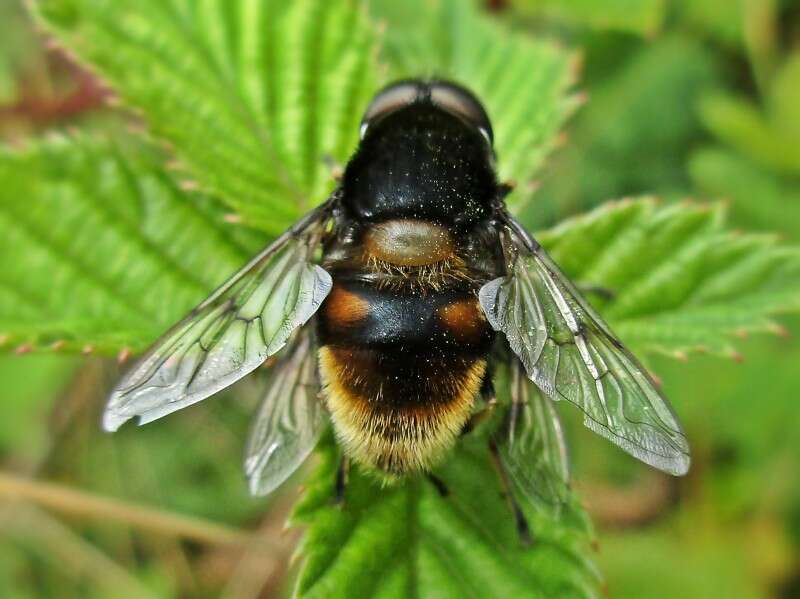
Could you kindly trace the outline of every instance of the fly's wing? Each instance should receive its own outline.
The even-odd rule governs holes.
[[[509,219],[509,225],[502,230],[504,249],[508,262],[508,275],[489,282],[480,289],[480,304],[493,328],[504,333],[512,350],[520,359],[529,377],[546,395],[555,400],[566,399],[584,411],[584,422],[587,427],[610,440],[643,462],[674,475],[684,475],[688,470],[690,462],[688,442],[672,410],[644,368],[615,336],[543,250],[515,221]]]
[[[239,380],[283,347],[292,333],[314,314],[331,289],[331,276],[313,261],[315,248],[330,211],[332,199],[307,215],[282,235],[160,339],[124,377],[112,392],[103,416],[103,427],[110,432],[116,430],[125,422],[135,416],[143,424],[202,400]]]
[[[319,384],[317,379],[315,355],[310,332],[303,331],[298,336],[285,356],[273,369],[267,390],[249,436],[245,456],[245,471],[249,481],[250,492],[254,495],[264,495],[271,492],[287,479],[305,460],[314,448],[325,423],[323,406],[318,396]]]
[[[569,490],[569,471],[566,445],[560,421],[552,402],[527,379],[520,364],[515,360],[510,375],[507,379],[511,404],[505,424],[497,441],[500,458],[515,485],[531,503],[557,508],[567,501]]]

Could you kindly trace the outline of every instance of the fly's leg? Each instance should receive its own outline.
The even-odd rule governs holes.
[[[515,520],[517,531],[522,545],[528,547],[531,543],[531,535],[528,523],[519,505],[512,492],[510,481],[500,458],[495,439],[490,436],[489,443],[490,455],[501,485],[502,492],[508,503]],[[477,425],[486,420],[494,410],[497,402],[491,378],[487,376],[484,380],[481,390],[481,394],[484,400],[484,405],[482,409],[474,413],[462,428],[461,435],[464,436],[474,429]],[[513,397],[509,414],[509,426],[514,430],[519,412],[521,398]]]
[[[448,497],[450,494],[449,488],[443,480],[436,476],[430,473],[429,472],[426,476],[431,483],[436,489],[441,497]]]
[[[463,427],[460,434],[463,436],[469,433],[491,416],[496,406],[497,402],[491,377],[485,376],[480,392],[484,402],[483,407],[479,410],[471,415]]]
[[[478,411],[471,415],[467,421],[463,426],[460,435],[463,436],[468,434],[477,426],[488,418],[493,412],[497,402],[495,396],[493,384],[490,376],[485,376],[480,392],[485,404]],[[442,497],[446,497],[450,495],[449,489],[444,481],[429,472],[426,477],[434,486]]]
[[[491,402],[487,402],[485,406],[478,411],[471,415],[463,427],[460,434],[463,436],[469,433],[473,430],[480,424],[489,418],[493,412],[497,401],[493,398]]]
[[[594,295],[602,299],[609,301],[615,299],[616,295],[614,291],[609,288],[589,283],[577,283],[576,286],[581,293],[585,295]]]
[[[515,520],[517,531],[522,545],[528,547],[531,543],[531,535],[528,523],[521,509],[512,492],[509,479],[499,455],[496,442],[492,436],[489,440],[490,455],[501,485],[502,492],[508,503]],[[497,402],[491,378],[487,376],[484,380],[481,390],[481,395],[484,400],[484,406],[472,415],[462,428],[461,435],[465,435],[472,431],[476,426],[487,419],[495,409]],[[509,414],[509,426],[515,427],[520,407],[520,398],[513,397]],[[439,486],[432,480],[437,487]]]
[[[510,479],[500,456],[496,439],[493,435],[489,441],[489,447],[492,463],[498,476],[502,492],[514,517],[518,535],[523,546],[531,545],[531,535],[528,523],[513,493]],[[527,400],[524,386],[520,386],[519,380],[523,375],[519,364],[517,367],[512,369],[511,402],[504,429],[510,443],[513,443],[521,408]]]
[[[333,501],[336,506],[343,506],[345,501],[346,491],[349,475],[350,461],[347,456],[342,456],[337,470],[335,479],[334,496]]]
[[[511,487],[509,478],[500,458],[496,443],[492,437],[489,441],[489,447],[491,459],[499,478],[502,492],[508,503],[510,509],[515,520],[515,524],[521,544],[526,547],[531,545],[532,539],[529,525],[526,518],[513,494]]]

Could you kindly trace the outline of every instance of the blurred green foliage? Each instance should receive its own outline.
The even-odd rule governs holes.
[[[539,172],[539,188],[522,213],[527,223],[543,228],[613,198],[654,193],[668,202],[686,197],[726,201],[730,220],[737,226],[800,241],[800,59],[800,9],[789,0],[687,0],[580,2],[522,1],[490,2],[497,22],[464,30],[474,37],[485,27],[510,26],[517,34],[582,52],[583,68],[578,85],[587,100],[567,126],[561,148]],[[735,361],[694,355],[687,364],[658,356],[649,361],[686,426],[696,456],[687,480],[664,481],[569,421],[569,437],[578,489],[599,527],[599,562],[611,597],[796,597],[800,592],[800,470],[798,344],[790,337],[736,339]],[[104,389],[115,376],[114,365],[52,355],[21,356],[10,354],[0,358],[1,395],[0,448],[3,470],[36,475],[99,495],[119,497],[172,514],[185,513],[242,528],[270,530],[277,539],[293,488],[267,502],[248,498],[240,470],[241,439],[257,391],[244,387],[245,400],[223,397],[139,430],[125,430],[111,440],[96,429]],[[276,593],[283,584],[291,541],[262,554],[256,547],[201,546],[150,532],[115,522],[28,509],[0,498],[0,593],[17,597],[154,596],[252,596]],[[70,89],[69,72],[56,67],[16,2],[0,4],[0,131],[10,142],[75,123],[76,114],[34,121],[23,111],[7,111],[27,94],[51,96],[48,89]],[[388,19],[383,48],[394,75],[423,69],[426,46],[432,36],[442,51],[426,70],[465,68],[461,76],[468,84],[481,68],[458,62],[472,46],[448,43],[447,28],[428,36],[432,22],[464,26],[456,2],[436,20],[386,14],[388,3],[372,3],[372,18]],[[82,200],[113,189],[112,215],[150,214],[147,203],[173,194],[171,178],[155,176],[141,190],[118,176],[147,160],[146,154],[129,164],[123,147],[87,189],[66,191]],[[241,231],[230,240],[231,256],[187,252],[185,259],[216,264],[195,274],[208,286],[258,241],[258,235]],[[63,300],[80,316],[81,301],[91,305],[91,294],[69,295],[70,281],[60,280],[44,303],[31,302],[30,327]],[[172,74],[158,72],[165,61],[153,58],[137,72],[122,71],[114,82],[144,104],[138,87],[151,79],[169,84]],[[208,157],[198,153],[179,165],[187,180],[212,193],[222,186]],[[136,346],[198,297],[154,301],[142,317],[151,328]],[[518,130],[525,132],[525,116],[545,122],[556,132],[575,100],[525,111],[521,98]],[[238,210],[267,174],[256,151],[250,184],[224,200]],[[168,244],[151,239],[127,249],[157,270],[155,255],[169,255]],[[480,82],[494,115],[515,95],[492,79]],[[406,65],[392,61],[392,49],[413,38],[421,48]],[[59,163],[33,153],[23,167],[50,174]],[[258,136],[233,113],[224,115],[242,133],[236,139],[245,146]],[[175,145],[196,132],[176,122],[162,133]],[[97,345],[117,350],[116,328],[95,331]],[[521,173],[542,163],[543,154],[515,158]],[[221,207],[195,194],[201,214],[222,215]],[[571,79],[556,69],[549,88],[563,90]],[[80,32],[88,45],[119,30]],[[135,21],[130,25],[139,35],[156,36],[157,28]],[[337,159],[345,159],[351,141],[333,141]],[[64,23],[75,17],[76,2],[62,2]],[[24,228],[6,224],[8,249]],[[124,290],[125,281],[107,264],[111,285]],[[325,186],[323,175],[314,174],[299,187]],[[311,483],[311,498],[324,495],[322,478]],[[20,199],[43,193],[40,182],[37,189],[18,189]],[[356,104],[369,95],[367,84],[351,96]],[[524,63],[512,71],[514,81],[525,81]],[[35,62],[38,85],[24,87]],[[800,321],[786,321],[788,333],[800,334]],[[125,235],[112,227],[107,232],[125,244]],[[404,27],[391,28],[392,19],[410,19]],[[181,195],[176,192],[173,209],[181,211]],[[323,477],[331,457],[323,455]],[[497,76],[507,72],[499,59]]]
[[[666,198],[715,198],[727,202],[731,218],[739,227],[776,233],[797,241],[800,230],[797,160],[800,144],[797,66],[800,26],[796,2],[702,0],[667,3],[656,31],[622,34],[609,28],[599,32],[594,23],[563,19],[555,34],[586,49],[584,83],[589,99],[570,126],[567,148],[556,155],[528,217],[548,222],[612,197],[651,192]],[[594,516],[614,529],[601,533],[600,563],[613,597],[796,597],[800,592],[800,549],[797,519],[800,491],[800,441],[794,431],[800,415],[796,394],[800,356],[794,337],[800,332],[797,319],[789,321],[785,336],[766,340],[739,340],[735,361],[723,362],[702,355],[682,364],[660,358],[650,361],[688,429],[695,456],[692,474],[663,499],[665,514],[653,525],[647,508],[640,505],[623,518],[612,510]],[[570,430],[578,480],[616,478],[634,499],[647,477],[640,466],[619,461],[583,431]],[[591,502],[591,491],[617,498],[605,485],[591,486],[582,494]],[[546,35],[553,22],[542,19],[528,25]],[[631,515],[641,509],[643,524]]]

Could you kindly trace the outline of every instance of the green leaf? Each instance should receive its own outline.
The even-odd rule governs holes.
[[[700,113],[705,127],[720,140],[763,167],[782,173],[796,176],[800,171],[800,157],[796,149],[800,143],[800,91],[800,52],[788,58],[786,63],[771,82],[764,107],[758,106],[749,99],[730,94],[714,93],[704,98],[700,105]]]
[[[74,360],[48,355],[31,355],[27,356],[3,355],[0,359],[0,378],[4,383],[4,404],[3,417],[0,421],[0,452],[9,453],[13,449],[16,456],[35,456],[47,442],[48,431],[43,427],[37,426],[54,394],[62,389],[75,369]]]
[[[692,28],[720,43],[735,48],[743,46],[743,11],[742,2],[731,2],[727,0],[679,0],[674,4],[680,20]]]
[[[222,198],[248,223],[274,233],[283,230],[303,212],[322,200],[333,185],[325,157],[344,161],[354,149],[361,112],[375,87],[375,35],[364,11],[352,0],[313,0],[306,2],[208,0],[196,3],[177,0],[44,0],[36,4],[43,19],[71,49],[94,65],[126,102],[140,110],[155,134],[167,141],[186,171],[186,177]]]
[[[371,3],[371,12],[386,25],[383,59],[389,64],[391,78],[428,76],[450,78],[472,89],[485,105],[493,124],[500,179],[517,181],[520,189],[512,201],[518,205],[531,199],[532,180],[557,141],[557,134],[578,103],[578,97],[568,93],[575,80],[576,56],[553,44],[510,31],[479,12],[472,1],[444,0],[411,0],[403,3],[382,0]]]
[[[605,568],[609,573],[609,596],[622,599],[638,599],[644,597],[680,597],[684,599],[705,599],[712,596],[742,599],[756,599],[765,597],[763,590],[748,570],[753,567],[752,548],[738,541],[729,524],[721,530],[695,516],[696,521],[680,524],[671,519],[667,525],[609,534],[604,544],[602,555]],[[684,564],[679,575],[674,569]],[[762,541],[758,549],[764,549]]]
[[[532,510],[530,505],[523,505],[536,539],[528,550],[522,547],[490,462],[485,437],[478,432],[461,440],[457,452],[437,473],[449,488],[450,496],[442,497],[430,482],[422,478],[382,487],[376,476],[352,468],[344,507],[332,506],[331,499],[338,452],[330,439],[323,442],[322,463],[306,486],[307,492],[295,511],[294,523],[309,526],[302,548],[305,559],[295,594],[302,598],[371,597],[437,597],[597,597],[598,575],[587,558],[590,529],[584,512],[575,505],[566,505],[559,516]]]
[[[787,127],[796,140],[800,138],[800,50],[788,57],[785,63],[772,82],[770,90],[769,104],[774,122],[781,127]]]
[[[100,351],[117,351],[125,347],[138,350],[151,341],[247,260],[251,249],[235,239],[218,209],[207,198],[182,192],[160,168],[160,155],[110,143],[60,139],[35,146],[22,152],[0,149],[0,226],[6,232],[0,240],[0,333],[8,347],[50,346],[56,349],[80,349],[87,346]]]
[[[589,209],[609,199],[654,192],[685,195],[690,186],[685,171],[686,149],[697,136],[698,121],[692,109],[699,96],[716,82],[713,55],[702,46],[689,38],[672,34],[645,44],[638,40],[621,42],[612,48],[595,48],[596,54],[612,56],[603,58],[589,56],[588,60],[612,64],[586,84],[589,100],[571,125],[569,145],[554,157],[535,201],[523,215],[525,222],[548,225],[564,215]]]
[[[359,7],[349,0],[281,3],[207,1],[200,3],[122,0],[44,0],[38,4],[41,16],[66,44],[105,75],[126,102],[141,111],[155,134],[167,140],[184,168],[188,181],[221,196],[245,221],[277,234],[305,209],[320,201],[331,186],[324,158],[345,161],[356,145],[358,119],[377,83],[375,31]],[[578,101],[565,93],[575,79],[575,56],[551,44],[513,33],[478,12],[471,2],[417,0],[409,3],[375,2],[371,8],[376,17],[388,19],[385,54],[391,78],[432,75],[455,78],[477,92],[494,118],[501,177],[519,182],[523,191],[553,146],[559,129]],[[530,193],[517,193],[518,200],[529,199]]]
[[[658,31],[664,19],[666,4],[664,0],[607,0],[600,2],[593,0],[572,0],[568,2],[561,2],[557,0],[513,0],[513,6],[524,14],[531,14],[536,16],[559,20],[571,25],[596,29],[628,32],[644,35],[653,35]]]
[[[780,330],[770,316],[800,309],[800,247],[780,245],[774,236],[746,234],[725,229],[725,210],[720,206],[693,205],[688,203],[664,206],[648,199],[608,204],[576,219],[569,220],[537,237],[574,281],[605,287],[614,294],[614,299],[604,305],[599,299],[594,301],[623,340],[637,350],[647,349],[677,355],[697,350],[726,355],[734,354],[733,337],[748,332],[775,332]]]
[[[781,0],[746,0],[740,3],[742,12],[741,18],[743,37],[754,79],[761,91],[767,89],[774,74],[778,57],[778,48],[781,43],[778,31],[781,23]]]
[[[730,145],[761,165],[783,172],[792,173],[800,172],[800,159],[796,150],[798,141],[791,129],[787,130],[772,126],[764,117],[761,111],[750,101],[723,94],[715,94],[705,98],[701,104],[701,116],[706,127],[723,142]]]
[[[19,92],[17,79],[19,78],[22,65],[26,58],[30,59],[25,52],[33,54],[30,31],[26,30],[22,12],[17,4],[10,2],[5,2],[0,7],[0,105],[12,105],[17,98]]]
[[[696,150],[689,158],[689,171],[699,193],[706,197],[724,198],[731,201],[732,214],[738,224],[745,224],[749,227],[770,231],[782,230],[790,234],[793,241],[800,241],[800,192],[793,181],[784,179],[766,169],[762,168],[730,150],[717,147],[709,147]]]

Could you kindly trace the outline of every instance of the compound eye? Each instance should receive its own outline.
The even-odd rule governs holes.
[[[391,85],[377,94],[367,108],[362,119],[360,130],[360,138],[363,139],[369,126],[378,119],[411,104],[418,99],[421,90],[418,82],[408,81],[403,81]]]
[[[433,103],[449,112],[458,116],[476,127],[491,145],[493,141],[493,131],[487,113],[477,98],[465,88],[449,82],[440,81],[431,84],[431,99]]]

